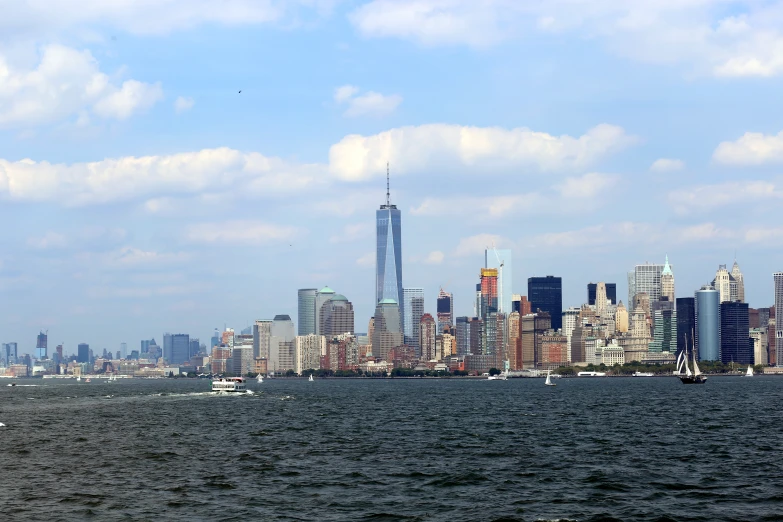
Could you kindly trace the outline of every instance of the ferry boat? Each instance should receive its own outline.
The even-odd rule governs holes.
[[[586,371],[582,371],[577,373],[578,378],[579,377],[603,377],[607,376],[605,372]]]
[[[247,391],[247,388],[245,379],[241,377],[232,377],[228,378],[222,378],[212,381],[212,392],[226,392],[228,393],[239,392],[243,393]]]
[[[638,372],[634,372],[633,376],[636,377],[653,377],[654,375],[654,373],[650,372],[640,372],[636,371]]]

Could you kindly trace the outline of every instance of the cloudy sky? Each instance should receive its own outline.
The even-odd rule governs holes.
[[[385,164],[391,162],[393,200],[403,212],[403,285],[425,288],[429,312],[441,284],[454,293],[457,315],[472,313],[471,296],[487,244],[514,249],[514,292],[525,293],[529,275],[562,275],[565,306],[583,302],[588,281],[617,282],[619,295],[626,295],[625,273],[636,263],[661,262],[667,253],[675,267],[678,296],[688,296],[736,255],[745,274],[747,298],[753,307],[772,304],[772,272],[783,268],[783,1],[661,0],[654,2],[611,0],[187,0],[0,0],[0,321],[0,340],[20,342],[20,352],[31,351],[38,329],[49,329],[51,346],[64,341],[68,353],[80,342],[114,350],[169,331],[207,338],[214,327],[241,327],[281,312],[296,317],[296,288],[330,286],[348,297],[357,307],[357,330],[365,331],[374,300],[374,211],[385,198]]]

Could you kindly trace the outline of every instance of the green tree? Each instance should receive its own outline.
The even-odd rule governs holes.
[[[495,368],[490,368],[488,373],[491,376],[499,375],[501,372],[499,369]]]

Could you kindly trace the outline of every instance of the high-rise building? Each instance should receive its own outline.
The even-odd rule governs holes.
[[[316,370],[320,368],[321,357],[326,355],[326,341],[324,336],[309,334],[304,336],[297,336],[295,340],[295,366],[294,371],[300,375],[307,370]]]
[[[512,295],[512,311],[517,312],[522,316],[532,313],[531,305],[527,297],[527,296],[516,294]]]
[[[17,363],[18,355],[18,347],[16,342],[12,342],[3,344],[3,351],[2,355],[4,358],[7,366]]]
[[[436,353],[435,347],[436,335],[436,323],[431,314],[426,313],[420,318],[419,327],[420,351],[419,349],[417,355],[421,360],[428,361],[435,359]]]
[[[480,276],[480,289],[479,316],[486,321],[487,314],[493,311],[497,312],[498,302],[498,269],[481,269]]]
[[[312,288],[298,290],[298,336],[304,336],[316,333],[316,305],[315,304],[317,289]]]
[[[605,283],[606,293],[606,298],[614,305],[618,305],[616,290],[616,283]],[[596,295],[597,283],[588,283],[587,287],[588,297],[587,304],[591,305],[595,305]]]
[[[187,362],[190,358],[190,339],[188,334],[175,334],[171,336],[171,357],[166,360],[173,365],[178,365]]]
[[[710,285],[705,285],[695,293],[696,340],[696,348],[699,360],[720,361],[720,292]]]
[[[741,302],[745,302],[744,279],[743,275],[735,258],[735,260],[731,271],[731,275],[734,280],[736,284],[736,300]]]
[[[424,313],[424,288],[403,288],[405,318],[403,322],[404,326],[404,340],[405,344],[416,347],[418,346],[418,329],[419,321]]]
[[[778,272],[773,274],[774,284],[775,308],[776,313],[775,322],[775,364],[779,367],[783,367],[783,272]],[[769,345],[772,345],[771,340]]]
[[[725,302],[720,304],[720,323],[721,361],[725,364],[733,363],[744,364],[754,364],[753,355],[753,343],[750,336],[748,313],[748,303],[736,302]]]
[[[520,329],[522,364],[523,369],[530,369],[538,367],[543,361],[541,349],[544,334],[551,328],[551,318],[548,312],[543,311],[532,314],[520,318]],[[563,339],[563,344],[565,343],[565,339]]]
[[[354,310],[351,302],[344,296],[340,294],[335,294],[321,306],[320,311],[319,323],[322,334],[329,340],[333,337],[344,334],[353,334],[355,329],[354,326]]]
[[[436,302],[437,324],[438,324],[437,329],[438,333],[442,333],[446,327],[454,326],[453,307],[453,294],[446,292],[441,287]]]
[[[604,282],[600,282],[596,284],[595,310],[598,317],[603,318],[605,314],[607,309],[607,305],[606,286]]]
[[[661,278],[665,265],[648,263],[635,266],[633,271],[629,272],[628,276],[629,288],[628,302],[632,304],[634,296],[640,293],[645,293],[649,296],[650,302],[660,300],[662,290],[661,283]],[[670,264],[669,268],[673,273],[673,268]]]
[[[466,316],[456,317],[456,323],[455,328],[456,332],[457,352],[456,352],[458,356],[463,356],[470,353],[470,338],[471,318]]]
[[[617,333],[627,333],[629,329],[629,315],[627,310],[625,306],[621,300],[617,307],[615,313],[615,327]]]
[[[320,322],[320,311],[323,305],[337,293],[327,286],[316,292],[315,299],[315,307],[314,311],[315,321],[315,332],[318,336],[323,334]]]
[[[561,329],[562,325],[562,281],[560,277],[548,276],[544,277],[532,277],[528,279],[528,297],[531,303],[532,312],[535,313],[540,310],[548,313],[551,319],[551,328],[555,330]]]
[[[695,309],[695,298],[690,297],[684,298],[676,298],[677,322],[677,355],[684,351],[687,345],[689,351],[692,350],[695,343],[695,330],[696,326]]]
[[[37,337],[36,346],[35,357],[40,360],[41,359],[46,359],[48,356],[48,332],[40,331]]]
[[[376,212],[376,298],[375,302],[379,303],[384,300],[394,300],[399,309],[399,318],[404,328],[405,314],[403,296],[402,273],[401,238],[401,214],[397,207],[390,203],[388,166],[387,164],[387,183],[386,204],[381,206]]]
[[[172,334],[168,333],[164,333],[163,338],[164,341],[163,346],[163,351],[162,356],[168,363],[172,363],[173,359],[173,338]]]
[[[510,369],[515,370],[520,369],[522,357],[521,348],[520,325],[521,324],[520,315],[518,312],[513,312],[509,314],[507,322],[507,350]]]
[[[285,371],[293,368],[291,351],[293,350],[293,342],[295,338],[295,330],[293,322],[288,314],[280,314],[275,316],[271,323],[270,330],[268,354],[268,370],[276,372]],[[282,361],[281,354],[283,355]]]
[[[564,336],[566,336],[567,346],[567,360],[572,362],[571,345],[572,335],[575,328],[580,322],[580,308],[572,307],[562,312],[562,325],[561,329]]]
[[[507,315],[512,312],[513,264],[512,251],[509,249],[496,249],[485,249],[485,262],[484,267],[498,269],[498,311]]]
[[[77,363],[90,363],[90,349],[88,344],[84,343],[80,343],[77,347]]]
[[[677,313],[674,309],[674,302],[663,301],[669,306],[665,308],[659,308],[654,313],[654,334],[652,342],[649,345],[649,351],[654,353],[667,352],[675,353],[677,349]]]
[[[675,306],[675,280],[674,275],[668,260],[668,254],[665,259],[665,264],[661,274],[661,293],[660,300],[665,298]]]
[[[253,354],[254,358],[260,358],[269,359],[270,349],[270,339],[272,335],[272,320],[255,320],[253,327]],[[228,344],[224,342],[223,344]]]
[[[377,304],[375,314],[375,322],[372,341],[373,350],[373,354],[381,360],[386,360],[390,352],[397,347],[403,345],[403,334],[400,313],[400,308],[397,302],[392,299],[383,299]]]
[[[711,284],[720,294],[720,302],[734,302],[739,300],[740,284],[733,274],[736,273],[742,278],[742,275],[735,261],[736,272],[733,267],[731,274],[728,270],[726,265],[719,265],[715,278]],[[744,299],[744,282],[742,291]]]

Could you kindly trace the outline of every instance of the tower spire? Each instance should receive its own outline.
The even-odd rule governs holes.
[[[387,195],[386,203],[387,207],[390,206],[390,194],[389,173],[389,163],[387,160],[387,190],[386,197]]]

